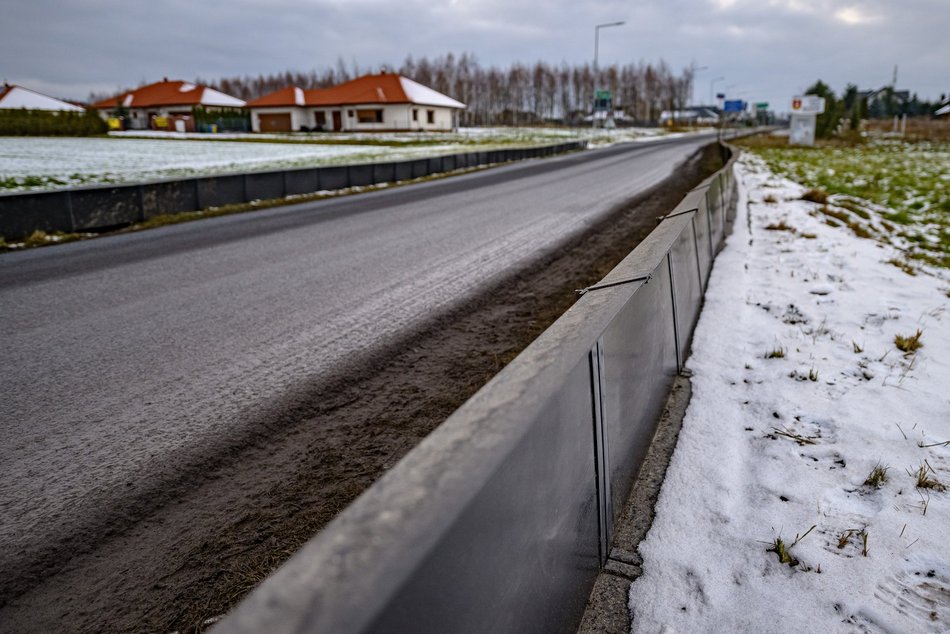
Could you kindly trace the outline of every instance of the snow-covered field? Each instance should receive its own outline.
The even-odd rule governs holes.
[[[140,181],[246,171],[399,160],[443,154],[548,144],[576,140],[588,140],[592,146],[651,139],[667,133],[659,129],[635,128],[619,130],[603,130],[556,128],[463,128],[458,133],[298,134],[291,135],[223,134],[218,135],[144,131],[112,133],[109,138],[68,138],[12,137],[0,138],[0,192],[52,189],[73,186]]]
[[[950,275],[946,269],[900,267],[905,258],[897,246],[828,217],[834,207],[800,200],[805,188],[772,174],[760,159],[745,154],[739,162],[740,202],[734,231],[715,264],[689,362],[694,392],[657,507],[656,520],[640,548],[644,574],[631,587],[630,604],[635,632],[950,632],[950,491],[950,368]],[[869,225],[886,226],[868,204]],[[915,336],[922,347],[912,351]]]
[[[377,160],[390,160],[450,152],[458,149],[450,144],[395,148],[384,145],[336,145],[222,142],[185,140],[151,139],[10,137],[0,140],[0,191],[19,191],[116,182],[127,182],[273,168],[277,169],[341,163],[356,163]]]

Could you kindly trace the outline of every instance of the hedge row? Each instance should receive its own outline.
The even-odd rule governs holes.
[[[107,123],[94,111],[88,110],[83,113],[61,112],[52,112],[44,110],[14,109],[0,110],[0,136],[87,136],[103,134],[107,133]]]

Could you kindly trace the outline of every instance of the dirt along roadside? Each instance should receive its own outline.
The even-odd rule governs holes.
[[[585,233],[485,289],[479,296],[432,320],[379,355],[357,360],[335,379],[304,387],[274,403],[268,416],[256,422],[257,432],[244,445],[225,456],[209,456],[209,468],[122,531],[107,535],[61,564],[55,572],[22,581],[23,591],[0,607],[0,630],[14,632],[199,631],[222,615],[491,378],[577,299],[575,290],[595,283],[623,258],[689,190],[720,166],[718,147],[709,146],[689,159],[672,177],[650,191],[618,207]]]

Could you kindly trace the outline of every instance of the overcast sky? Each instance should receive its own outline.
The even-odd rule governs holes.
[[[864,89],[886,85],[898,64],[898,87],[931,99],[950,92],[950,0],[656,0],[652,2],[609,0],[227,0],[144,2],[137,0],[4,0],[0,23],[0,78],[59,97],[85,99],[91,91],[110,92],[167,77],[181,79],[208,78],[329,67],[339,58],[362,65],[400,64],[405,57],[470,52],[484,65],[507,65],[513,61],[581,62],[593,59],[594,24],[623,20],[626,25],[601,31],[600,63],[664,60],[677,70],[692,64],[709,67],[696,73],[696,99],[708,103],[712,80],[716,91],[749,101],[769,101],[775,110],[786,110],[789,97],[821,78],[839,93],[849,81]]]

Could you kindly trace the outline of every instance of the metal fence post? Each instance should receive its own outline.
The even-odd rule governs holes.
[[[612,538],[612,528],[613,515],[609,463],[608,440],[603,399],[604,387],[604,357],[603,342],[602,338],[597,340],[589,355],[593,411],[593,433],[598,516],[600,567],[606,564]]]

